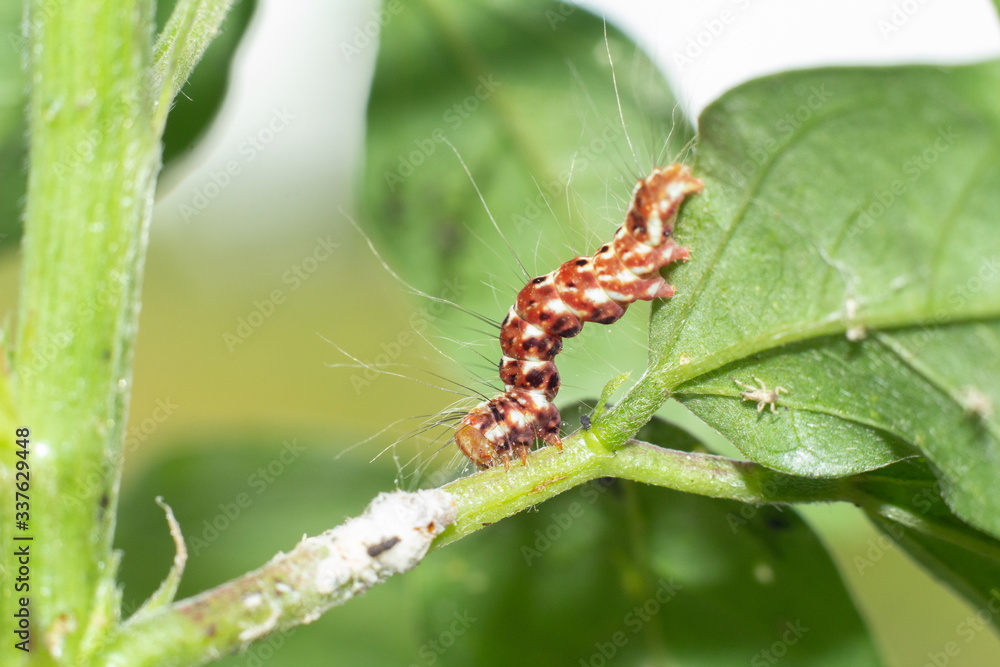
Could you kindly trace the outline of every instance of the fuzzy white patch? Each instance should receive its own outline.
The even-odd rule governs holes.
[[[960,388],[958,392],[959,399],[966,414],[978,416],[984,420],[992,419],[994,415],[994,409],[992,400],[978,388],[970,385]]]
[[[252,593],[248,593],[243,599],[243,603],[246,608],[250,610],[256,609],[258,607],[263,603],[263,596],[258,592],[254,592]]]
[[[754,568],[754,577],[761,585],[768,585],[773,583],[775,579],[775,573],[773,569],[770,565],[760,562]]]
[[[391,493],[380,493],[369,505],[361,516],[347,520],[344,524],[308,540],[328,547],[328,556],[317,565],[315,583],[317,591],[324,594],[332,594],[339,591],[344,600],[395,574],[411,570],[424,557],[433,539],[456,520],[455,498],[452,494],[438,489],[412,493],[399,491]]]

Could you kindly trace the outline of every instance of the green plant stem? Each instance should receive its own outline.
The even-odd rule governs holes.
[[[31,535],[31,607],[34,650],[68,662],[78,660],[117,617],[118,595],[114,581],[117,560],[111,550],[143,264],[159,151],[151,123],[147,86],[152,40],[152,3],[148,0],[68,0],[55,9],[43,0],[29,2],[29,169],[17,338],[13,353],[12,395],[18,425],[31,428],[30,465],[31,478],[29,530],[17,532]]]
[[[9,406],[0,390],[2,462],[0,481],[5,502],[13,502],[15,450],[10,424],[30,428],[30,517],[27,529],[16,527],[9,511],[0,520],[4,545],[11,545],[13,536],[30,536],[31,664],[60,663],[83,664],[119,620],[120,596],[115,581],[118,557],[112,545],[143,270],[156,176],[160,166],[160,137],[169,103],[214,35],[231,1],[180,2],[187,15],[170,23],[187,26],[159,40],[167,82],[153,78],[153,4],[151,0],[65,0],[56,7],[45,0],[29,0],[27,16],[29,164],[21,288],[15,344],[12,350]],[[0,647],[0,663],[13,666],[29,659],[6,640]],[[19,606],[12,586],[4,586],[0,604],[3,617],[9,619]]]
[[[843,501],[846,485],[840,478],[809,478],[781,473],[749,461],[735,460],[711,454],[664,449],[648,443],[632,440],[610,459],[606,468],[608,475],[710,497],[756,504],[776,503],[781,504]]]
[[[617,477],[700,495],[756,503],[833,502],[844,498],[848,488],[843,480],[804,478],[777,472],[755,463],[735,460],[704,453],[675,451],[632,440],[613,453],[598,450],[584,441],[598,437],[593,431],[576,433],[565,440],[563,452],[547,447],[531,455],[528,466],[512,464],[510,471],[494,468],[456,481],[442,488],[456,496],[459,510],[457,520],[433,545],[438,548],[580,484],[599,477]]]

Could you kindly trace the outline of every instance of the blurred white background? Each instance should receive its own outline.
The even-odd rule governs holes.
[[[348,2],[263,0],[235,66],[230,95],[206,142],[179,168],[163,178],[157,216],[158,229],[181,225],[185,234],[211,235],[232,243],[231,229],[213,223],[227,221],[240,227],[239,239],[287,231],[289,200],[306,205],[311,198],[323,205],[348,199],[363,145],[365,100],[378,46],[375,42],[348,60],[342,49],[354,43],[356,32],[372,19],[380,4],[371,0]],[[990,0],[845,0],[835,3],[808,3],[792,0],[718,0],[707,2],[648,0],[586,0],[581,4],[631,35],[662,68],[683,106],[693,116],[729,88],[760,75],[797,68],[833,65],[966,62],[1000,54],[1000,32]],[[239,148],[266,125],[276,111],[285,110],[295,118],[243,167],[239,176],[195,216],[182,216],[180,208],[195,201],[200,187],[230,160],[244,161],[248,154]],[[249,195],[262,188],[281,190],[286,196],[269,201],[270,211]]]

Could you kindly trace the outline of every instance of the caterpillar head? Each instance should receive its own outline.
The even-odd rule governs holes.
[[[497,453],[495,448],[485,434],[491,428],[495,427],[495,420],[491,411],[486,405],[480,405],[464,417],[456,430],[455,437],[456,444],[466,457],[470,460],[480,469],[484,470],[495,465]]]
[[[455,433],[455,440],[461,452],[481,469],[486,469],[502,463],[509,468],[511,457],[518,457],[525,463],[531,445],[537,439],[561,449],[562,445],[559,435],[561,418],[557,409],[542,393],[509,387],[507,391],[473,408],[462,420]]]

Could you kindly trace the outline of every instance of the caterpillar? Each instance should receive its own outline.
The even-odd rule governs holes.
[[[673,238],[673,221],[686,196],[702,191],[702,181],[692,176],[688,166],[673,164],[657,169],[636,184],[624,223],[618,228],[612,241],[601,246],[592,257],[574,257],[550,273],[533,279],[520,291],[501,325],[499,374],[506,390],[474,407],[461,421],[454,435],[458,448],[481,470],[503,463],[507,469],[514,454],[526,463],[527,452],[535,439],[562,449],[560,434],[561,416],[553,402],[561,383],[553,358],[562,350],[562,339],[578,335],[586,322],[610,324],[621,318],[631,302],[671,297],[675,291],[658,272],[671,262],[688,259],[689,249],[677,245]]]

